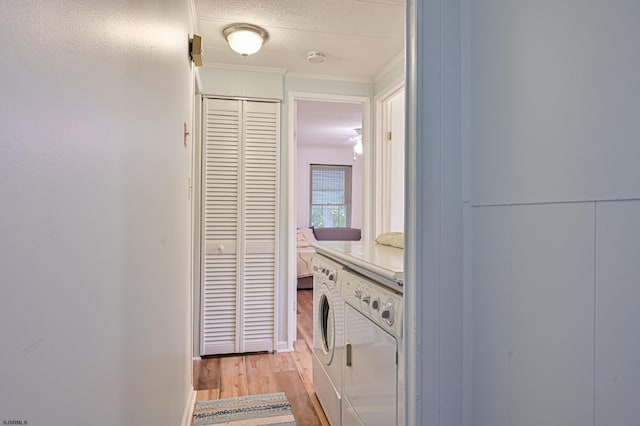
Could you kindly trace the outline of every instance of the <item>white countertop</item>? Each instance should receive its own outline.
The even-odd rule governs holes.
[[[401,286],[404,280],[404,250],[397,248],[378,244],[374,242],[352,241],[317,241],[312,243],[312,246],[320,253],[344,263],[348,266],[354,266],[358,269],[364,269],[389,280]]]

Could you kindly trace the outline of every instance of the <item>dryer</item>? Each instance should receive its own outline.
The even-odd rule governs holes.
[[[341,425],[342,397],[342,367],[344,356],[344,301],[340,293],[339,282],[339,276],[343,271],[342,265],[319,254],[315,254],[312,260],[312,269],[314,278],[313,291],[313,380],[315,391],[329,421],[332,426]]]
[[[345,270],[341,277],[341,292],[346,303],[344,335],[345,348],[342,401],[342,424],[346,426],[387,426],[403,424],[401,379],[402,371],[399,361],[402,349],[402,322],[403,298],[401,294],[358,274]]]

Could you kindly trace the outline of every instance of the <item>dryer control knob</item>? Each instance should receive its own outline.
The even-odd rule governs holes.
[[[377,311],[379,308],[379,304],[380,304],[378,299],[374,299],[371,303],[371,307],[375,310]]]
[[[388,304],[382,309],[381,316],[384,319],[388,325],[392,325],[394,324],[395,316],[394,308],[392,304]]]
[[[362,302],[368,304],[369,304],[370,300],[370,296],[368,295],[363,297],[362,298]]]

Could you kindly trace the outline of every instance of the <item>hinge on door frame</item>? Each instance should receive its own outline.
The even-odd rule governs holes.
[[[393,132],[389,131],[387,133],[387,140],[391,141],[392,139],[392,133]]]

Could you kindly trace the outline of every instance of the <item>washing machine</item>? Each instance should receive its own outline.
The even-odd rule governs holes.
[[[316,394],[331,425],[338,426],[342,424],[341,418],[342,404],[342,365],[344,357],[344,301],[340,293],[339,284],[339,277],[343,270],[342,265],[320,254],[315,254],[312,261],[312,269],[314,278],[313,291],[313,382]]]

